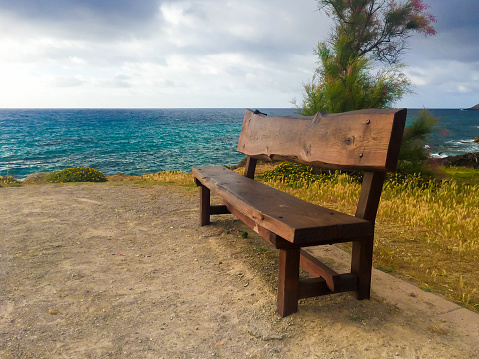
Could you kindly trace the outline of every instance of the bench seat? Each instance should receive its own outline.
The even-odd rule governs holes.
[[[230,212],[236,210],[257,224],[258,228],[261,227],[300,247],[355,241],[365,237],[373,235],[374,228],[371,222],[363,219],[315,205],[254,180],[241,175],[224,167],[194,167],[192,171],[195,177],[203,186],[207,187],[224,200],[226,206]]]

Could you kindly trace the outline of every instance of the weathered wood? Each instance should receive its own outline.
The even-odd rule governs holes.
[[[294,249],[279,249],[279,264],[278,287],[277,308],[280,315],[284,317],[294,313],[298,311],[299,287],[299,273],[300,251],[299,247]]]
[[[336,293],[346,291],[353,291],[357,290],[358,284],[358,279],[357,275],[349,273],[347,274],[338,274],[338,273],[304,250],[300,250],[300,266],[306,271],[314,277],[322,277],[325,281],[327,287],[332,293]]]
[[[313,117],[269,117],[246,110],[237,149],[238,151],[254,158],[275,161],[292,161],[309,165],[329,168],[386,171],[395,171],[402,133],[396,134],[404,128],[406,116],[406,110],[386,109],[370,109],[336,114],[323,114],[319,113]]]
[[[253,180],[247,178],[225,168],[219,167],[193,167],[193,173],[203,185],[208,187],[244,215],[255,221],[258,225],[275,233],[294,244],[305,246],[351,241],[357,238],[372,235],[373,228],[370,222],[359,218],[312,204]]]
[[[300,254],[301,254],[300,261],[300,266],[306,271],[314,277],[322,277],[326,282],[329,289],[334,293],[336,285],[335,287],[335,279],[339,278],[339,274],[327,266],[307,252],[301,249]]]
[[[315,278],[311,278],[301,279],[299,282],[299,292],[298,296],[300,300],[301,299],[337,293],[344,292],[357,291],[357,284],[358,280],[356,275],[349,273],[344,274],[338,274],[337,285],[334,291],[330,289],[325,279],[320,277]]]
[[[362,186],[357,208],[356,213],[356,217],[368,220],[373,224],[375,223],[375,220],[379,203],[383,185],[385,177],[385,173],[381,172],[365,172],[363,178]]]
[[[244,176],[250,178],[250,179],[254,179],[254,177],[257,161],[256,159],[249,156],[248,155],[247,159]]]
[[[298,299],[302,299],[307,298],[319,296],[333,294],[333,293],[328,287],[326,281],[322,278],[309,278],[305,279],[301,279],[299,282]]]
[[[210,222],[210,189],[205,186],[200,184],[200,226],[204,226],[209,224]]]
[[[357,299],[369,299],[370,297],[371,278],[372,266],[373,244],[373,235],[360,241],[354,241],[352,246],[351,269],[351,273],[357,275],[358,279],[358,287],[355,294]]]
[[[264,239],[276,248],[280,249],[294,248],[295,246],[291,242],[287,241],[276,234],[264,228],[259,225],[252,219],[246,216],[233,206],[225,201],[224,202],[229,211],[249,227],[257,233]]]
[[[225,205],[210,205],[210,215],[229,214],[231,213]]]

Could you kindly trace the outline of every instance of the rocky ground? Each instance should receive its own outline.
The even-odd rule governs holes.
[[[408,310],[420,294],[396,291],[398,285],[386,278],[384,284],[373,283],[373,295],[370,301],[358,301],[345,294],[301,301],[299,312],[282,320],[275,312],[275,291],[276,263],[274,250],[265,250],[259,238],[252,231],[245,240],[240,234],[247,228],[229,216],[218,216],[210,226],[199,228],[197,192],[192,188],[106,183],[26,186],[0,189],[0,358],[413,358],[479,358],[477,333],[469,331],[431,310],[434,300],[426,300],[422,310]],[[392,299],[374,289],[375,284],[393,294]]]

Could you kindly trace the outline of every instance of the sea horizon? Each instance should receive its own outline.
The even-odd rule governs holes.
[[[23,179],[30,173],[54,171],[76,166],[89,166],[101,171],[106,175],[121,173],[133,175],[171,170],[190,171],[192,166],[203,165],[236,165],[245,156],[235,151],[243,119],[245,108],[1,108],[0,113],[0,175],[11,175],[18,179]],[[473,141],[479,134],[479,111],[456,109],[428,109],[438,121],[434,131],[427,142],[432,156],[441,157],[479,151],[479,145]],[[253,108],[272,116],[298,116],[296,108]],[[409,108],[407,124],[411,122],[422,110]]]

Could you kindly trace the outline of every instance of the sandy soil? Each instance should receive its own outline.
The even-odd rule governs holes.
[[[375,293],[370,301],[357,301],[347,294],[343,294],[301,301],[299,312],[282,320],[275,312],[275,292],[276,262],[274,250],[264,250],[259,238],[252,231],[246,240],[239,235],[247,229],[230,216],[219,216],[211,226],[198,228],[197,191],[189,188],[106,183],[100,184],[43,185],[0,189],[0,358],[408,358],[478,358],[477,338],[468,336],[440,317],[434,317],[426,310],[417,312],[405,310]]]

